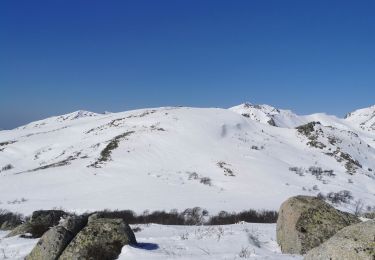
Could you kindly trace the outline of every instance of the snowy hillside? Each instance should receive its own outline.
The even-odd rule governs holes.
[[[172,107],[136,110],[118,113],[103,114],[81,111],[34,122],[16,129],[0,131],[0,208],[28,214],[34,210],[58,207],[79,212],[108,208],[131,209],[136,211],[182,209],[197,206],[205,208],[212,214],[221,210],[264,209],[277,209],[286,198],[297,194],[316,195],[320,193],[332,199],[337,194],[347,194],[338,207],[351,210],[360,198],[366,206],[375,206],[375,152],[374,107],[355,111],[344,119],[322,114],[299,116],[290,111],[277,109],[267,105],[252,105],[247,103],[230,109]]]

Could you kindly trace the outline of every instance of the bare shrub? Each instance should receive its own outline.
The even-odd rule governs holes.
[[[200,183],[204,184],[205,185],[211,186],[212,184],[211,179],[208,177],[203,177],[200,179]]]
[[[5,171],[13,169],[15,167],[11,164],[9,164],[5,165],[5,166],[1,168],[1,171]]]
[[[249,247],[242,247],[241,251],[239,253],[239,257],[242,258],[250,258],[251,256],[251,250],[250,252]]]
[[[10,212],[4,209],[0,209],[0,227],[6,222],[7,227],[12,228],[17,226],[23,223],[24,217],[23,215]]]
[[[362,213],[364,208],[364,204],[362,200],[360,199],[356,201],[355,202],[355,209],[354,213],[356,216],[360,216]]]
[[[265,210],[259,211],[253,210],[249,210],[247,211],[243,211],[239,213],[229,213],[225,211],[221,211],[218,215],[210,217],[209,221],[206,223],[209,225],[219,225],[234,224],[243,221],[251,223],[276,223],[278,214],[276,211],[269,211]]]
[[[326,199],[331,202],[335,204],[345,203],[349,203],[353,198],[353,197],[350,191],[344,190],[337,192],[330,192],[326,195]]]

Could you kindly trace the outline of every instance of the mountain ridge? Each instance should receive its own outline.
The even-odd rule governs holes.
[[[282,200],[297,194],[328,196],[345,190],[350,192],[352,198],[335,206],[349,211],[354,209],[356,201],[361,200],[366,206],[373,207],[375,190],[375,132],[368,128],[363,129],[353,117],[362,118],[364,113],[354,113],[349,120],[323,114],[299,116],[290,111],[279,109],[266,105],[253,105],[246,103],[229,109],[213,108],[169,107],[142,109],[116,113],[100,114],[84,111],[79,111],[30,123],[15,129],[0,132],[0,188],[3,192],[0,208],[27,213],[40,208],[60,207],[79,212],[108,208],[128,208],[137,211],[167,209],[183,209],[195,206],[202,206],[213,212],[222,210],[263,209],[277,209]],[[272,118],[275,124],[267,122]]]

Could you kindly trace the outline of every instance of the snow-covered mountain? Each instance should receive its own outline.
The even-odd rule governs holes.
[[[370,107],[362,109],[357,110],[346,115],[345,119],[355,125],[360,127],[362,130],[370,132],[375,130],[375,105]]]
[[[333,199],[342,198],[342,203],[336,206],[351,210],[359,199],[366,206],[375,206],[375,106],[353,112],[344,119],[324,114],[317,114],[302,116],[266,105],[254,105],[246,103],[229,109],[176,107],[167,107],[101,114],[83,111],[45,119],[15,129],[0,131],[0,207],[28,214],[35,209],[59,207],[80,212],[108,208],[130,209],[140,212],[144,210],[181,209],[197,206],[203,207],[214,213],[221,210],[264,209],[277,209],[283,200],[295,194],[316,195],[320,193]]]

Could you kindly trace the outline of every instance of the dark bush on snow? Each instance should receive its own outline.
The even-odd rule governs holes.
[[[261,211],[251,210],[247,210],[249,211],[243,211],[239,213],[230,213],[225,211],[221,211],[218,215],[210,217],[210,218],[207,224],[210,225],[217,225],[234,224],[239,222],[242,221],[253,223],[274,223],[277,221],[278,213],[275,211],[269,211],[265,210]]]
[[[333,203],[339,204],[340,203],[349,203],[353,198],[353,197],[350,191],[344,190],[337,192],[331,192],[327,194],[326,198]]]
[[[239,213],[230,213],[223,211],[217,215],[209,217],[209,212],[206,210],[199,207],[189,208],[179,213],[176,209],[169,212],[163,211],[156,211],[152,212],[146,211],[142,214],[138,215],[134,212],[130,210],[118,210],[114,211],[104,210],[105,211],[93,212],[99,214],[100,218],[120,218],[129,224],[145,224],[152,223],[166,225],[215,225],[234,224],[242,221],[256,223],[275,223],[278,215],[276,211],[265,211],[267,210],[259,211],[253,210],[243,211]]]
[[[318,194],[318,198],[324,200],[326,200],[334,204],[347,203],[349,203],[352,199],[353,201],[353,197],[351,192],[346,190],[342,190],[338,192],[329,192],[329,193],[325,195],[321,193]]]
[[[134,212],[130,210],[118,210],[114,211],[104,210],[105,211],[93,212],[99,214],[100,218],[118,218],[123,219],[126,223],[131,224],[144,224],[151,223],[169,225],[185,225],[185,219],[182,213],[178,213],[175,209],[169,212],[161,211],[156,211],[152,212],[146,211],[142,214],[138,215]]]
[[[23,223],[23,219],[24,219],[23,215],[10,212],[6,210],[2,209],[0,209],[0,229],[4,224],[4,227],[2,228],[8,228],[15,227]],[[5,226],[6,223],[6,227]]]

